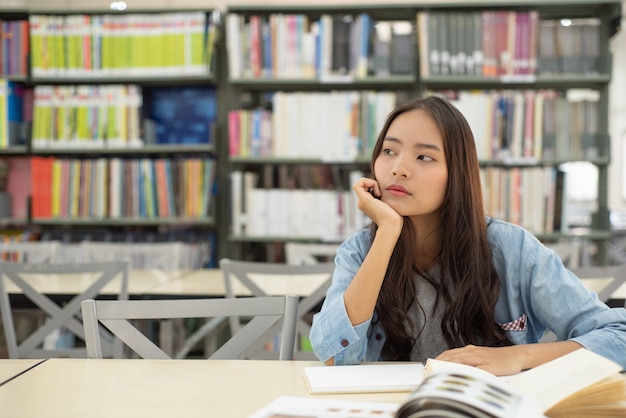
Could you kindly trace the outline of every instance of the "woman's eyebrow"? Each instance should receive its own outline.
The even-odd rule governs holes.
[[[420,149],[422,148],[429,149],[441,152],[441,150],[439,146],[435,144],[431,143],[419,142],[415,144],[414,143],[414,147]],[[385,137],[384,141],[394,142],[395,143],[402,144],[401,140],[395,137],[390,136],[386,136],[388,137]]]

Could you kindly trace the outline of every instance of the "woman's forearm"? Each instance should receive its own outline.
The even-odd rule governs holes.
[[[382,285],[392,253],[400,233],[401,228],[389,227],[387,228],[379,228],[371,247],[361,266],[350,284],[347,288],[344,294],[344,302],[349,319],[353,325],[357,325],[365,321],[370,318],[374,310],[380,289]]]

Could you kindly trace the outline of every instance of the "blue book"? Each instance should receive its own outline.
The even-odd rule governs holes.
[[[173,178],[171,160],[167,159],[165,161],[166,183],[166,188],[167,192],[166,192],[168,208],[168,212],[170,217],[176,217],[177,215],[175,201]]]
[[[264,77],[273,77],[272,62],[272,42],[270,25],[267,16],[261,16],[261,34],[262,56],[262,72]]]
[[[169,145],[178,144],[210,144],[214,142],[213,131],[217,114],[216,88],[210,87],[159,87],[148,90],[146,95],[148,106],[148,118],[154,121],[156,126],[156,143]]]
[[[23,110],[24,106],[24,86],[15,82],[9,81],[7,83],[7,100],[8,140],[8,145],[21,145],[25,144],[25,138],[20,133],[22,124],[24,121],[24,114]]]

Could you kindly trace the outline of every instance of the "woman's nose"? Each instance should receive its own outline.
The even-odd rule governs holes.
[[[392,169],[393,175],[398,176],[408,177],[409,172],[403,158],[398,158]]]

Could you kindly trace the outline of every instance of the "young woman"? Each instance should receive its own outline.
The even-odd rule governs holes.
[[[446,100],[432,96],[402,104],[390,113],[374,147],[372,167],[374,178],[361,178],[352,186],[360,208],[372,221],[371,227],[355,233],[342,244],[336,254],[333,281],[320,312],[314,316],[310,338],[317,357],[328,364],[355,364],[365,361],[422,361],[429,357],[472,365],[499,375],[512,374],[541,364],[577,349],[582,346],[614,360],[626,368],[626,309],[610,309],[582,285],[579,279],[564,267],[556,253],[543,245],[531,234],[520,227],[485,216],[484,212],[478,162],[473,135],[463,115]],[[536,344],[547,328],[556,334],[558,342]]]

